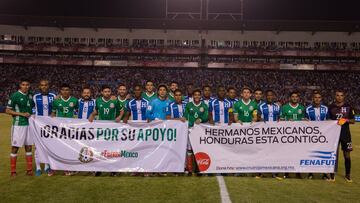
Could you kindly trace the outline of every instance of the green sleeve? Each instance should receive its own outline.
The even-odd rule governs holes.
[[[286,106],[283,106],[281,107],[280,118],[283,119],[285,118],[285,108],[284,107]]]
[[[204,123],[208,121],[208,117],[209,113],[208,111],[208,107],[205,103],[203,106],[204,108],[204,112],[201,117],[202,124],[203,123]]]
[[[7,108],[9,108],[13,110],[14,110],[15,106],[16,100],[15,94],[12,94],[9,99],[8,101]]]
[[[56,99],[53,101],[52,108],[52,112],[55,113],[58,107],[58,103]]]
[[[185,107],[185,109],[184,116],[186,120],[189,120],[189,112],[188,114],[189,110],[188,109],[189,105],[188,103]]]
[[[234,114],[238,114],[239,113],[238,110],[239,108],[238,107],[239,103],[237,102],[236,102],[233,107],[233,112]]]

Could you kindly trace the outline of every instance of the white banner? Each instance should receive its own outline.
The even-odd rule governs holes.
[[[312,122],[308,121],[296,122],[287,122],[259,122],[246,125],[234,124],[226,126],[196,125],[191,131],[189,136],[199,168],[202,173],[238,173],[293,172],[319,172],[329,173],[334,171],[337,149],[341,127],[334,121],[328,121]]]
[[[187,123],[179,121],[155,121],[150,123],[138,122],[126,124],[104,121],[94,121],[92,124],[85,120],[76,119],[54,118],[44,117],[38,116],[30,119],[30,126],[29,130],[34,140],[41,161],[45,163],[49,163],[52,169],[56,170],[79,171],[129,172],[183,172],[185,159],[188,130]]]

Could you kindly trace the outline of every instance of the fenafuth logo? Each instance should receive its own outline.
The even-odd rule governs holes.
[[[79,155],[79,161],[83,163],[88,163],[92,161],[93,159],[94,154],[92,150],[91,149],[87,147],[82,147],[84,148],[81,148]]]
[[[310,154],[309,159],[304,159],[300,160],[300,166],[334,166],[336,161],[336,152],[332,151],[311,151]]]
[[[211,164],[211,160],[208,154],[207,154],[203,152],[199,152],[195,154],[195,157],[199,170],[202,171],[200,172],[205,171],[209,168]]]

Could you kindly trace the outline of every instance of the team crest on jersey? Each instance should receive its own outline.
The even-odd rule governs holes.
[[[204,108],[202,107],[200,107],[199,110],[200,112],[204,112]]]
[[[301,108],[300,110],[299,108],[298,113],[301,114],[302,112]]]
[[[249,109],[250,111],[254,110],[253,106],[250,106]]]
[[[70,102],[69,105],[70,107],[74,107],[74,103],[72,102]]]
[[[94,155],[93,151],[89,148],[88,147],[84,147],[82,148],[81,149],[79,155],[79,161],[83,163],[88,163],[92,161],[93,159],[93,155]]]
[[[346,107],[341,107],[341,113],[346,113],[347,111]]]
[[[111,103],[110,106],[110,108],[114,108],[115,107],[113,103]]]

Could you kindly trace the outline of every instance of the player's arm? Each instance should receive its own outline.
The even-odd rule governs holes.
[[[95,118],[96,115],[98,115],[98,103],[96,100],[95,105],[95,107],[93,111],[90,115],[88,119],[89,122],[93,122]]]
[[[213,117],[213,113],[212,112],[213,110],[212,103],[209,104],[208,116],[208,120],[210,124],[214,125],[215,123]]]
[[[98,111],[99,110],[95,109],[94,110],[90,115],[88,119],[89,122],[93,122],[95,118],[96,115],[98,115]]]
[[[257,120],[260,121],[264,121],[265,122],[263,118],[263,115],[261,107],[259,105],[257,115]]]
[[[258,106],[256,105],[255,104],[254,109],[252,113],[252,122],[257,122],[258,120],[258,110],[257,112]]]
[[[350,108],[349,117],[348,123],[349,122],[351,124],[355,124],[355,113],[353,108]]]
[[[234,104],[233,113],[233,118],[235,122],[235,123],[239,123],[241,124],[243,123],[239,120],[238,116],[239,114],[238,110],[237,103]]]

